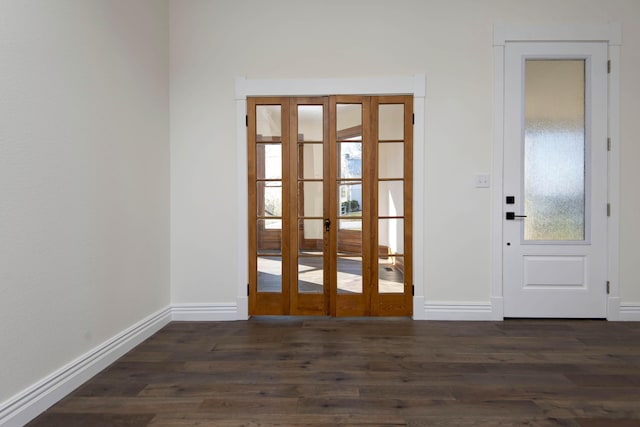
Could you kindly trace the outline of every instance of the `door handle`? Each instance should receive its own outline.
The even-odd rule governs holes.
[[[514,220],[517,218],[525,218],[528,216],[524,215],[517,215],[513,212],[506,212],[506,220]]]
[[[330,231],[330,228],[331,222],[329,218],[326,218],[324,221],[325,231],[328,232]]]

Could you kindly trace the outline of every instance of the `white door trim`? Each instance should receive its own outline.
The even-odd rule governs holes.
[[[248,273],[248,245],[247,154],[246,103],[247,97],[254,96],[320,96],[337,94],[342,95],[380,95],[409,94],[414,96],[413,165],[413,235],[413,259],[422,261],[424,250],[423,238],[424,234],[424,123],[426,78],[423,73],[410,76],[359,78],[316,79],[249,79],[245,77],[237,77],[235,83],[236,119],[237,186],[238,203],[236,207],[238,219],[237,232],[238,241],[237,288],[237,320],[248,319],[248,299],[247,295]],[[413,279],[415,286],[415,293],[413,299],[413,319],[426,319],[424,300],[423,262],[413,262]]]
[[[611,214],[608,220],[607,261],[607,274],[611,285],[608,299],[607,320],[620,320],[619,281],[619,147],[620,48],[622,37],[620,23],[600,24],[572,25],[495,25],[493,45],[494,57],[494,128],[492,180],[491,223],[492,234],[491,249],[492,258],[491,273],[491,296],[494,318],[503,319],[503,263],[502,232],[503,222],[502,213],[503,179],[504,161],[503,157],[504,141],[504,70],[505,62],[504,51],[506,43],[511,42],[555,41],[560,42],[589,42],[598,41],[607,43],[611,70],[608,80],[608,134],[611,139],[611,148],[608,161],[608,200],[611,206]]]

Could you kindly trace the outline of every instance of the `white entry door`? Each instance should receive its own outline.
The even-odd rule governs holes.
[[[503,217],[503,288],[505,317],[547,317],[606,318],[607,255],[607,43],[507,43],[505,47],[505,89]]]

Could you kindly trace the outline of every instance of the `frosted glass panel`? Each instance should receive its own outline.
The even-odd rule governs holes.
[[[379,125],[378,134],[379,140],[404,140],[404,104],[381,104],[379,107]]]
[[[380,181],[378,185],[378,216],[384,217],[385,216],[404,216],[403,181]]]
[[[256,141],[279,141],[281,138],[281,105],[258,105],[256,108]]]
[[[323,106],[319,105],[300,105],[298,108],[298,141],[323,141]]]
[[[307,143],[305,144],[301,144],[297,147],[300,151],[299,157],[298,172],[299,178],[306,179],[322,179],[323,175],[323,148],[322,144],[316,144]]]
[[[524,211],[527,217],[524,221],[524,240],[584,240],[585,234],[585,60],[525,60],[525,128],[524,151]]]

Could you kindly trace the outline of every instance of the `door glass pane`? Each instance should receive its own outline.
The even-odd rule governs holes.
[[[525,66],[525,128],[524,151],[524,211],[527,216],[524,222],[524,240],[584,240],[585,236],[585,60],[537,60],[527,59]]]
[[[298,145],[299,154],[298,161],[298,177],[301,179],[323,179],[323,148],[322,144],[315,144],[307,143]]]
[[[378,216],[403,216],[404,212],[403,186],[403,181],[380,181],[378,184]]]
[[[391,256],[389,257],[381,257],[378,261],[378,289],[380,293],[404,293],[404,257]]]
[[[282,185],[281,181],[260,181],[256,183],[257,187],[257,216],[274,216],[278,217],[282,216]]]
[[[298,293],[323,293],[323,257],[298,257]]]
[[[278,256],[259,256],[257,260],[257,267],[258,271],[257,278],[257,288],[258,292],[275,292],[280,293],[282,289],[282,258]]]
[[[362,254],[362,219],[351,219],[347,220],[341,219],[339,221],[337,233],[337,247],[338,253],[345,254]]]
[[[379,140],[404,140],[404,104],[379,104],[379,113],[378,132]]]
[[[281,141],[281,105],[256,105],[256,141]]]
[[[298,204],[299,208],[298,211],[300,216],[309,217],[323,217],[323,183],[314,181],[308,182],[298,182]]]
[[[362,257],[337,257],[337,290],[338,294],[358,294],[362,293]]]
[[[257,219],[257,250],[258,254],[280,254],[282,245],[282,219]]]
[[[404,219],[379,219],[378,230],[378,249],[380,255],[387,254],[400,254],[404,253]]]
[[[322,219],[300,219],[298,222],[298,248],[299,254],[313,254],[317,255],[322,254],[324,246],[323,237],[324,239],[324,225]]]
[[[298,105],[298,142],[307,141],[323,141],[323,105]]]
[[[362,178],[362,143],[338,143],[338,169],[341,178]]]
[[[336,104],[336,123],[337,139],[338,141],[345,140],[362,140],[362,104]]]
[[[404,178],[404,143],[380,143],[379,146],[378,158],[379,160],[378,164],[379,178],[385,179],[386,178]]]
[[[338,185],[338,200],[339,202],[337,207],[339,216],[358,217],[362,217],[362,184],[359,182],[348,182],[346,183],[342,183]]]
[[[282,144],[260,144],[260,143],[256,145],[256,175],[257,179],[282,179]]]

